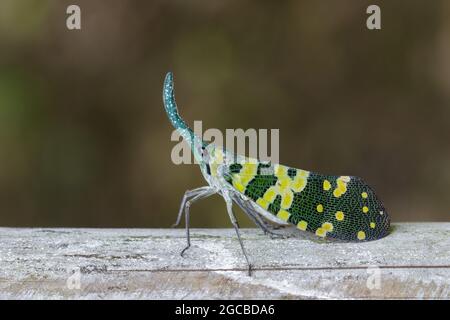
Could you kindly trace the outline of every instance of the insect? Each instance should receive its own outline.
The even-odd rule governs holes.
[[[179,115],[174,95],[173,74],[169,72],[164,80],[163,99],[166,112],[172,124],[190,146],[194,156],[208,185],[185,192],[174,227],[179,225],[184,210],[185,216],[187,245],[181,252],[182,256],[190,246],[189,216],[191,204],[214,194],[220,194],[225,201],[228,214],[235,231],[250,273],[252,266],[240,235],[238,223],[233,212],[233,203],[237,204],[249,217],[258,226],[267,234],[280,237],[274,226],[293,225],[303,231],[309,231],[322,238],[332,238],[348,241],[366,241],[380,239],[388,234],[390,219],[383,205],[369,186],[360,178],[353,176],[343,176],[325,175],[278,164],[267,163],[235,154],[213,144],[208,144],[199,138]]]

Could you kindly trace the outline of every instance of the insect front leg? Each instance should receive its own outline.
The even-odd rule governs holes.
[[[207,197],[211,195],[216,193],[215,189],[211,187],[206,187],[208,188],[202,191],[191,199],[186,201],[184,206],[185,208],[185,221],[186,231],[187,245],[181,252],[180,254],[182,257],[186,250],[190,248],[191,244],[190,243],[190,229],[189,224],[190,206],[195,202],[199,200]]]
[[[240,236],[239,227],[238,223],[233,212],[233,208],[232,207],[233,203],[231,198],[226,194],[223,194],[224,198],[226,202],[227,209],[231,222],[232,223],[237,235],[242,251],[247,263],[248,267],[248,272],[249,276],[251,276],[252,266],[248,257],[247,253]]]
[[[203,186],[205,187],[201,187],[191,190],[187,190],[184,195],[182,200],[181,203],[178,215],[176,221],[171,227],[175,227],[179,225],[181,221],[182,214],[186,204],[186,202],[188,199],[193,197],[211,188],[210,186]]]

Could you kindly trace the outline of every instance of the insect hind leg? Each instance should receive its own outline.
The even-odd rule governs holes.
[[[233,198],[233,200],[247,215],[252,221],[266,233],[270,232],[269,226],[253,211],[251,211],[249,207],[241,200],[240,200]]]
[[[247,215],[255,224],[263,230],[264,234],[269,234],[271,238],[283,238],[283,239],[287,237],[287,235],[280,233],[272,231],[278,228],[270,224],[263,220],[259,213],[255,210],[253,208],[248,202],[242,199],[238,196],[233,196],[233,200]]]

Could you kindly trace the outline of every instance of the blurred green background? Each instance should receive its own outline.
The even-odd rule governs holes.
[[[450,198],[450,2],[445,0],[423,1],[265,1],[128,1],[114,0],[78,1],[35,1],[1,0],[0,5],[0,226],[128,227],[167,227],[174,222],[184,190],[204,185],[199,169],[192,165],[173,165],[170,156],[175,142],[169,141],[172,130],[164,112],[161,97],[163,77],[168,70],[174,71],[179,107],[186,121],[202,120],[204,128],[280,128],[280,160],[283,164],[324,173],[361,176],[378,191],[394,221],[449,221]],[[230,227],[222,198],[215,196],[193,206],[191,222],[194,227]],[[81,6],[82,30],[70,32],[66,27],[66,8],[70,3]],[[382,31],[371,31],[366,28],[366,7],[371,4],[381,5]],[[251,226],[250,221],[238,210],[241,226]]]

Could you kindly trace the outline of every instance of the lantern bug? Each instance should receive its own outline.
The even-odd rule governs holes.
[[[179,225],[184,210],[185,216],[187,245],[181,252],[181,256],[190,246],[189,216],[191,204],[217,193],[223,197],[229,217],[234,228],[250,273],[252,266],[240,235],[238,223],[233,212],[233,203],[237,204],[248,215],[250,219],[266,233],[275,236],[279,236],[274,227],[292,225],[303,231],[309,231],[322,238],[332,238],[348,241],[364,241],[380,239],[388,234],[390,219],[383,205],[369,186],[360,178],[353,176],[343,176],[325,175],[278,164],[267,163],[235,154],[221,147],[202,141],[189,127],[179,114],[174,95],[173,73],[168,72],[165,78],[163,92],[163,100],[166,112],[171,123],[189,145],[208,185],[196,189],[185,191],[174,227]]]

